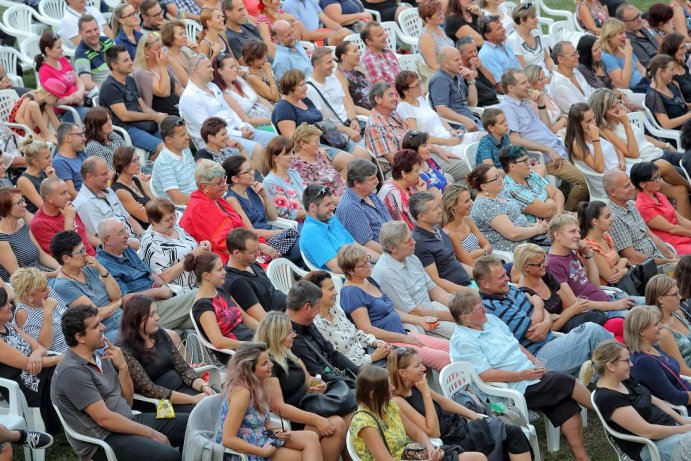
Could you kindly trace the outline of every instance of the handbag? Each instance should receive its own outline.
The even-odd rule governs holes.
[[[322,379],[328,384],[335,381],[342,381],[346,383],[350,389],[355,389],[355,377],[353,372],[349,370],[341,370],[336,367],[322,354],[308,341],[304,341],[304,343],[312,352],[318,358],[325,364],[325,366],[321,373]]]
[[[306,393],[300,401],[299,407],[303,410],[308,411],[326,417],[337,415],[339,416],[348,414],[353,412],[357,407],[354,390],[349,388],[345,381],[338,380],[329,382],[327,389],[324,393]]]
[[[537,234],[539,235],[534,236],[529,239],[530,242],[535,244],[544,248],[551,248],[551,243],[547,234]]]
[[[428,454],[426,448],[422,444],[416,443],[407,443],[403,451],[402,460],[424,460],[428,459]],[[391,454],[391,451],[387,442],[384,431],[378,419],[373,414],[368,411],[360,409],[354,413],[367,413],[375,422],[388,452]]]
[[[337,125],[332,119],[325,118],[320,122],[316,123],[322,131],[323,133],[320,138],[323,144],[340,149],[344,149],[348,147],[349,139],[344,134],[339,131]],[[308,81],[307,84],[313,87],[329,110],[333,113],[338,120],[338,116],[336,112],[313,82]],[[346,122],[342,122],[339,118],[339,122],[344,123]]]
[[[646,259],[643,263],[630,267],[629,273],[632,281],[637,288],[637,293],[641,295],[645,294],[645,288],[648,282],[653,276],[657,275],[657,266],[655,263],[653,257]]]

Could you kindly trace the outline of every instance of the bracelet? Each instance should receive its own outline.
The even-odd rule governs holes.
[[[106,270],[105,276],[104,274],[98,274],[103,278],[107,278],[109,274]]]
[[[476,81],[475,79],[470,79],[472,80],[468,80],[465,82],[469,85],[475,85]]]
[[[543,106],[538,106],[536,107],[540,110],[544,110],[546,109],[546,105],[541,105]]]
[[[598,140],[590,141],[593,143],[599,143],[600,142],[599,138]]]

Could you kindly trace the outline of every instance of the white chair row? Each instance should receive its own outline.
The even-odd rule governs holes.
[[[23,429],[28,429],[40,431],[45,431],[45,425],[41,416],[39,407],[28,407],[26,399],[17,382],[4,378],[0,378],[0,388],[6,389],[8,393],[8,406],[4,406],[0,405],[0,422],[12,430]],[[45,458],[45,450],[31,450],[24,448],[25,461],[43,461]]]

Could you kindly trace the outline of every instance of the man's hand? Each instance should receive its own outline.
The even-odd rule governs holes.
[[[162,113],[157,113],[159,112],[151,114],[154,122],[155,121],[158,125],[159,124],[168,116],[168,114]]]
[[[151,432],[147,437],[152,440],[165,445],[170,445],[170,443],[167,437],[161,433],[151,428]]]
[[[531,368],[529,369],[523,370],[519,372],[519,377],[520,375],[521,380],[532,380],[541,379],[544,375],[546,371],[544,368]]]
[[[539,323],[529,328],[526,333],[525,337],[530,340],[534,342],[539,342],[544,340],[547,336],[550,330],[551,324],[551,319],[548,315],[544,321]]]
[[[63,217],[65,218],[66,222],[68,222],[72,223],[77,213],[77,209],[73,206],[71,201],[67,201],[65,205],[62,210]]]
[[[109,359],[113,365],[116,369],[121,370],[127,367],[124,357],[120,348],[113,345],[108,339],[104,337],[106,345],[102,358],[103,359]]]
[[[563,159],[554,149],[548,149],[547,153],[554,167],[554,168],[558,168],[561,166]]]

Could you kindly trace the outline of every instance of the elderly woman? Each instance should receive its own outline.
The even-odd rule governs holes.
[[[43,201],[39,192],[42,181],[48,177],[55,177],[55,171],[52,165],[52,154],[49,145],[39,140],[35,140],[30,136],[20,145],[20,150],[27,164],[27,168],[17,180],[17,187],[25,198],[27,211],[33,214],[42,206]]]
[[[302,124],[316,125],[323,120],[323,115],[307,96],[307,87],[304,74],[298,70],[290,70],[283,75],[280,81],[280,85],[283,95],[276,105],[272,113],[271,119],[279,134],[295,139],[295,131]],[[351,153],[363,158],[370,158],[369,153],[357,144],[349,140],[343,150],[324,144],[317,138],[318,144],[327,155],[334,168],[344,175],[348,163],[353,157]]]
[[[133,146],[117,147],[113,157],[113,168],[115,172],[112,181],[111,187],[116,194],[123,207],[144,229],[148,226],[149,222],[145,212],[145,206],[152,198],[148,176],[142,176],[140,159]]]
[[[609,308],[611,303],[605,303],[578,298],[567,283],[560,284],[546,269],[546,253],[543,247],[530,243],[526,243],[517,246],[514,252],[514,267],[520,275],[517,286],[531,298],[535,296],[542,300],[545,309],[552,317],[552,330],[566,333],[587,322],[595,322],[614,334],[617,340],[623,341],[623,318],[619,317],[608,318],[603,308]]]
[[[29,407],[39,407],[44,422],[48,433],[55,434],[60,431],[60,423],[50,401],[50,390],[53,373],[62,356],[47,356],[47,349],[22,330],[14,327],[11,322],[13,315],[5,288],[0,288],[0,377],[15,381],[26,398]]]
[[[170,58],[164,51],[160,35],[152,32],[139,42],[134,60],[134,71],[133,75],[143,101],[156,112],[179,116],[178,104],[180,96],[184,88],[177,79],[173,69],[169,66]]]
[[[319,314],[314,318],[313,322],[321,334],[341,353],[349,358],[355,365],[360,366],[370,363],[376,363],[383,366],[391,348],[386,342],[378,340],[374,335],[366,333],[356,327],[346,316],[345,312],[337,303],[338,294],[330,273],[325,271],[314,271],[307,274],[303,279],[314,284],[322,290],[322,295],[319,308]]]
[[[338,200],[345,191],[344,177],[346,173],[347,163],[341,165],[341,171],[337,166],[342,159],[337,155],[334,162],[330,163],[327,154],[320,144],[319,139],[322,131],[312,125],[303,122],[292,134],[292,139],[294,143],[294,154],[291,167],[298,172],[304,185],[317,184],[328,187]]]
[[[680,290],[675,280],[667,275],[660,275],[653,276],[648,282],[645,290],[646,304],[656,306],[660,312],[660,318],[664,326],[661,332],[661,338],[658,344],[663,351],[680,363],[680,375],[691,376],[691,324],[684,316],[680,308]]]
[[[54,271],[59,268],[57,261],[43,251],[30,231],[29,226],[25,221],[27,217],[26,202],[20,190],[4,186],[0,191],[0,240],[0,277],[4,281],[9,281],[9,277],[20,267],[30,266],[50,269]],[[47,274],[50,278],[55,276],[55,271]]]
[[[198,255],[211,249],[210,243],[206,240],[199,243],[177,224],[177,218],[174,204],[166,198],[159,197],[150,201],[145,207],[146,212],[150,225],[141,238],[141,243],[138,253],[139,257],[153,269],[166,283],[179,287],[184,292],[190,291],[197,287],[197,281],[193,273],[184,271],[183,266],[185,256],[189,253]]]
[[[109,112],[106,108],[100,107],[93,107],[86,115],[84,120],[85,150],[87,156],[98,156],[105,159],[110,169],[113,170],[113,156],[116,149],[125,146],[125,142],[121,135],[113,130],[112,120]]]
[[[652,82],[645,98],[645,105],[650,111],[661,126],[666,129],[677,129],[691,120],[691,112],[685,101],[679,85],[674,81],[674,73],[675,63],[674,58],[668,55],[657,54],[651,61],[648,67],[648,76]]]
[[[521,6],[514,8],[512,16],[516,25],[515,32],[509,35],[506,42],[508,48],[512,49],[517,59],[523,68],[529,65],[535,65],[540,66],[545,74],[549,77],[551,71],[556,69],[555,64],[550,56],[548,48],[542,41],[538,22],[537,11],[534,5]]]
[[[594,401],[603,417],[614,430],[623,433],[651,439],[655,444],[661,460],[668,461],[673,460],[673,452],[688,453],[688,448],[691,443],[691,427],[689,418],[680,416],[668,403],[656,397],[643,385],[632,380],[633,376],[630,352],[625,345],[609,340],[600,343],[593,353],[591,362],[586,362],[586,371],[584,378],[589,382],[594,370],[599,376],[593,395]],[[651,459],[649,446],[643,444],[618,439],[616,443],[625,454],[632,459]]]
[[[423,364],[439,371],[449,363],[449,340],[436,338],[419,333],[405,331],[403,323],[420,327],[426,331],[434,330],[438,323],[435,318],[412,315],[396,309],[389,297],[382,293],[378,285],[371,276],[372,269],[369,257],[364,248],[357,244],[348,244],[338,252],[337,263],[347,279],[341,293],[341,305],[344,311],[353,322],[357,328],[382,340],[398,346],[408,345],[419,351]]]
[[[305,395],[314,392],[324,392],[327,388],[323,380],[318,384],[314,384],[315,378],[309,374],[305,365],[291,350],[296,333],[287,314],[279,311],[271,311],[261,320],[253,341],[266,343],[273,368],[273,378],[271,397],[271,409],[291,421],[293,429],[304,430],[319,433],[321,448],[324,459],[328,461],[337,461],[345,448],[345,442],[348,414],[325,417],[309,411],[304,411],[301,404]],[[320,290],[310,283],[300,281],[303,293],[307,295],[321,294]],[[310,304],[314,306],[318,302],[315,297]]]
[[[98,308],[100,320],[105,326],[105,335],[112,342],[116,341],[121,320],[122,310],[121,290],[117,282],[109,272],[92,256],[88,255],[80,236],[75,231],[63,231],[56,234],[51,241],[50,248],[52,254],[61,266],[52,286],[55,291],[65,303],[69,307],[85,304]]]
[[[17,300],[14,323],[46,349],[60,353],[65,353],[68,348],[63,335],[61,325],[61,318],[67,307],[65,303],[53,289],[48,287],[47,279],[44,273],[35,268],[25,267],[16,271],[10,279]]]
[[[249,86],[261,97],[262,97],[272,104],[278,102],[280,95],[279,89],[274,76],[270,65],[267,60],[268,47],[267,44],[259,40],[250,40],[244,43],[242,50],[242,58],[245,64],[248,68],[245,78]]]
[[[679,254],[691,254],[691,221],[682,215],[670,202],[665,195],[660,192],[661,175],[657,166],[651,162],[642,162],[634,165],[631,169],[630,179],[633,184],[639,192],[636,199],[636,207],[652,232],[665,242],[671,244]]]
[[[470,213],[470,217],[477,225],[479,231],[485,235],[494,248],[503,251],[512,251],[517,244],[526,242],[536,236],[545,234],[547,229],[547,223],[541,219],[532,224],[521,211],[520,206],[515,202],[500,195],[504,188],[504,174],[494,167],[484,163],[476,166],[467,177],[468,185],[477,191],[478,195]]]
[[[425,80],[429,79],[433,73],[439,69],[439,63],[438,56],[441,49],[446,46],[454,47],[455,41],[448,37],[443,29],[444,19],[444,14],[441,0],[422,0],[418,5],[418,14],[423,23],[423,27],[420,35],[418,45],[420,54],[424,60],[418,66],[422,75]]]
[[[178,20],[171,20],[164,23],[161,29],[161,40],[169,59],[169,64],[183,89],[187,84],[193,57],[197,54],[191,50],[188,41],[184,23]],[[197,44],[194,44],[195,49]]]
[[[459,185],[450,185],[444,192],[442,199],[442,218],[441,225],[442,229],[449,237],[453,245],[456,258],[467,266],[473,267],[477,258],[491,254],[493,250],[493,246],[479,230],[476,224],[470,217],[470,212],[473,205],[470,192],[466,187]]]
[[[653,395],[674,405],[684,405],[688,407],[691,403],[691,382],[680,376],[680,363],[661,349],[658,343],[662,338],[662,331],[664,327],[661,321],[660,311],[654,306],[636,306],[630,310],[624,324],[624,339],[630,350],[630,359],[633,364],[631,376],[649,389]]]
[[[158,325],[159,318],[156,305],[151,298],[143,296],[134,296],[126,302],[117,345],[121,348],[131,376],[134,391],[149,398],[170,400],[176,413],[190,413],[196,404],[208,395],[214,395],[215,391],[187,364],[168,333]],[[135,408],[146,408],[141,402],[135,402]]]
[[[404,221],[412,231],[415,221],[411,215],[408,208],[408,199],[412,193],[422,190],[426,190],[426,186],[420,177],[420,171],[423,161],[419,154],[411,149],[404,149],[394,154],[394,161],[392,167],[392,178],[385,182],[378,193],[378,196],[386,206],[389,213],[394,220]],[[439,189],[430,189],[430,192],[436,191],[439,196]]]
[[[292,168],[294,143],[291,139],[284,136],[276,136],[267,147],[267,155],[270,171],[264,178],[263,185],[279,216],[283,218],[299,221],[303,221],[307,215],[302,202],[302,195],[304,188],[304,184],[300,175],[296,169]]]
[[[208,159],[220,164],[227,158],[234,155],[240,155],[245,158],[250,159],[244,146],[235,139],[230,139],[228,135],[227,122],[219,117],[212,116],[207,118],[202,125],[200,132],[202,139],[206,145],[202,148],[197,150],[194,156],[196,161],[203,159]]]
[[[600,43],[602,51],[602,61],[615,87],[620,88],[627,88],[636,93],[646,93],[650,85],[650,81],[644,77],[645,69],[633,52],[632,46],[627,38],[624,23],[618,19],[612,18],[604,22],[600,35]]]

